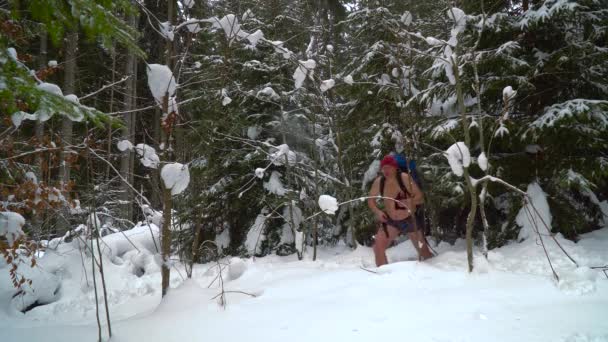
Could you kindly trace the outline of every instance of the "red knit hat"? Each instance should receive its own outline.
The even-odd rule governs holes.
[[[397,169],[398,168],[398,164],[394,157],[390,155],[386,155],[382,160],[380,164],[381,168],[387,165],[393,166],[393,167]]]

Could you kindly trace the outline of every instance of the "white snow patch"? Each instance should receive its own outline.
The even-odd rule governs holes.
[[[518,240],[532,239],[537,235],[536,230],[542,234],[547,234],[551,229],[551,223],[552,217],[547,199],[547,194],[542,189],[538,183],[534,182],[528,185],[527,192],[530,203],[528,202],[521,208],[516,217],[516,224],[521,227],[520,231],[518,235]],[[546,230],[545,223],[548,227],[549,231]]]
[[[485,152],[482,152],[479,156],[477,160],[479,167],[484,171],[486,171],[488,167],[488,160],[486,155]]]
[[[401,19],[402,23],[406,26],[409,26],[412,22],[412,14],[408,11],[406,11],[402,14]]]
[[[11,115],[11,119],[13,124],[16,128],[19,128],[23,121],[26,120],[33,120],[33,121],[37,120],[37,115],[35,114],[31,114],[21,111],[20,111]]]
[[[286,191],[280,179],[280,173],[276,171],[273,171],[268,182],[264,182],[263,185],[264,188],[271,193],[281,196],[285,195]]]
[[[192,8],[195,4],[195,0],[181,0],[181,1],[185,7],[190,8]]]
[[[334,87],[335,83],[336,82],[332,79],[327,79],[329,80],[323,80],[321,83],[320,88],[321,92],[324,92]]]
[[[223,250],[227,248],[229,246],[230,242],[230,236],[229,229],[224,229],[221,233],[216,236],[215,241],[219,253],[222,254]]]
[[[347,84],[352,85],[354,82],[352,75],[348,75],[344,78],[344,82]]]
[[[254,140],[258,137],[262,130],[262,128],[258,126],[249,126],[247,130],[247,134],[248,138]]]
[[[25,219],[19,213],[13,212],[4,211],[0,213],[0,235],[6,238],[9,245],[11,245],[19,238],[24,235],[22,228],[25,224]]]
[[[58,63],[56,60],[51,60],[47,63],[48,67],[54,68],[57,67]]]
[[[318,204],[322,211],[328,214],[334,215],[335,213],[338,209],[338,204],[337,199],[331,196],[327,195],[321,195],[318,200]]]
[[[140,156],[140,160],[142,164],[146,167],[148,167],[156,169],[160,163],[160,159],[156,153],[156,150],[152,147],[146,144],[140,144],[142,143],[136,145],[135,149],[136,153]]]
[[[470,153],[468,148],[464,142],[457,142],[449,147],[445,154],[447,158],[453,173],[458,176],[462,176],[464,171],[464,167],[469,167],[471,160]]]
[[[316,61],[309,59],[305,61],[299,60],[298,62],[298,66],[294,72],[293,77],[294,81],[294,85],[296,89],[300,88],[303,84],[307,76],[312,79],[316,65]]]
[[[163,37],[171,41],[173,41],[174,37],[173,27],[170,22],[163,22],[161,23],[160,24],[160,32]]]
[[[265,224],[266,220],[266,216],[261,213],[256,218],[254,224],[250,228],[247,235],[244,245],[249,254],[253,255],[257,254],[261,252],[261,244],[266,238],[264,231]]]
[[[517,92],[513,90],[514,89],[510,86],[508,86],[503,89],[503,100],[504,102],[508,102],[512,99],[513,99]]]
[[[35,184],[39,183],[38,182],[36,175],[33,172],[29,171],[25,173],[25,178],[29,181]]]
[[[224,98],[223,96],[222,102],[222,106],[225,106],[231,103],[232,101],[232,99],[230,97],[226,96]]]
[[[263,178],[265,173],[265,169],[263,168],[256,168],[254,174],[255,172],[255,176],[261,179]]]
[[[18,61],[18,56],[17,52],[14,47],[9,47],[7,50],[9,57],[15,61]]]
[[[278,101],[276,100],[280,100],[280,96],[276,93],[272,87],[267,86],[258,92],[256,96],[259,97],[268,97],[273,100]]]
[[[58,85],[51,83],[43,82],[37,85],[38,90],[39,89],[59,96],[63,96],[63,93],[61,89]]]
[[[147,68],[148,84],[149,87],[153,96],[156,100],[158,104],[161,104],[164,96],[168,93],[169,97],[173,96],[176,90],[177,86],[172,72],[166,65],[156,64],[149,64]]]
[[[175,195],[179,194],[184,191],[187,187],[190,181],[190,175],[188,166],[180,163],[171,163],[164,166],[161,171],[161,177],[166,189],[171,189],[171,195]]]
[[[230,259],[228,268],[228,272],[229,280],[234,280],[239,278],[244,274],[247,269],[247,265],[245,263],[242,259],[237,257],[234,257]]]

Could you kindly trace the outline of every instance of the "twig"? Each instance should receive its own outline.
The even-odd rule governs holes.
[[[127,75],[120,80],[110,84],[108,84],[97,90],[91,93],[86,95],[79,98],[79,100],[82,100],[88,98],[97,94],[108,88],[126,81],[127,80],[131,77],[131,75]]]
[[[227,293],[238,293],[248,295],[255,298],[259,296],[258,295],[249,293],[242,291],[235,290],[233,291],[223,291],[223,292],[216,295],[209,300],[211,300],[215,299],[221,295],[223,295]]]

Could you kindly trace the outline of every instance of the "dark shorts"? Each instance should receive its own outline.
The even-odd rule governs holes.
[[[392,226],[396,228],[400,231],[400,234],[405,234],[414,232],[416,228],[411,217],[409,217],[403,220],[394,220],[389,218],[386,222],[386,225],[388,225]]]

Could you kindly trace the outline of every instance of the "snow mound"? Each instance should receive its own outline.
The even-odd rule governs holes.
[[[536,230],[542,233],[546,233],[548,231],[544,224],[548,225],[549,230],[551,230],[551,223],[552,217],[547,199],[547,194],[542,189],[538,183],[534,182],[528,185],[527,192],[530,202],[528,202],[521,208],[516,217],[516,222],[521,228],[518,236],[518,240],[530,239],[536,236]]]
[[[245,263],[241,258],[235,257],[231,258],[229,263],[228,270],[229,280],[233,280],[237,279],[243,275],[247,269],[247,265]]]
[[[587,294],[596,291],[596,286],[597,272],[587,267],[580,267],[570,271],[563,271],[559,273],[560,278],[558,284],[558,288],[562,291],[568,294],[581,295]]]

